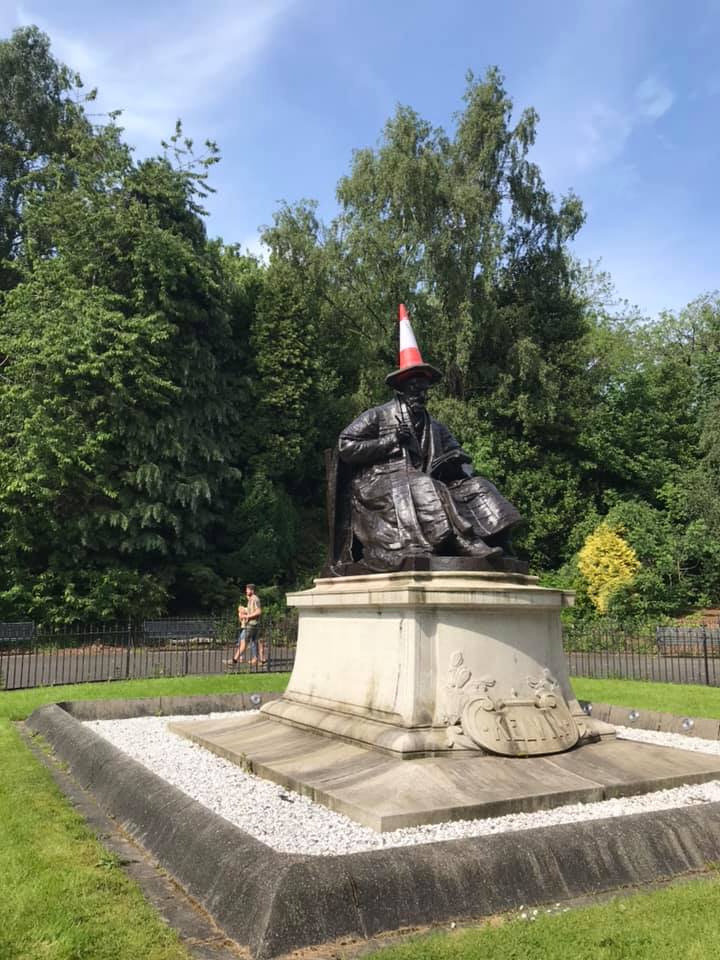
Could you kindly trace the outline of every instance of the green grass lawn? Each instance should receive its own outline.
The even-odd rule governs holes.
[[[0,926],[0,959],[5,960],[189,960],[189,955],[172,930],[168,928],[115,861],[94,838],[79,815],[69,806],[46,770],[26,748],[10,720],[22,719],[42,704],[64,700],[156,696],[285,689],[287,674],[166,679],[90,684],[0,693],[0,755],[3,764],[0,779],[0,902],[3,911]]]
[[[720,688],[688,685],[642,682],[630,680],[600,680],[581,678],[573,678],[572,685],[577,697],[584,700],[670,713],[682,716],[701,717],[720,719]]]
[[[66,700],[178,695],[284,689],[287,674],[167,678],[0,692],[0,755],[3,759],[3,774],[0,778],[0,902],[3,906],[3,921],[0,925],[0,959],[7,960],[188,960],[189,954],[92,835],[56,788],[46,770],[29,753],[10,721],[22,719],[43,703]],[[483,957],[493,960],[665,960],[716,960],[720,955],[720,882],[714,878],[683,884],[658,892],[617,898],[606,904],[547,915],[540,909],[535,921],[511,918],[476,927],[416,939],[377,953],[378,960],[467,960]],[[577,679],[572,682],[579,698],[695,716],[720,717],[720,690],[691,686]]]
[[[0,692],[0,718],[15,720],[25,719],[36,708],[48,703],[76,700],[125,699],[147,697],[196,695],[240,692],[247,691],[279,691],[285,688],[289,675],[278,673],[258,673],[254,674],[235,674],[102,682],[37,688],[26,690]]]
[[[720,955],[720,924],[717,919],[720,908],[720,879],[714,878],[675,884],[658,892],[617,897],[603,904],[558,913],[551,904],[551,915],[539,907],[536,919],[531,920],[534,911],[525,909],[528,919],[519,919],[520,911],[507,918],[477,927],[413,938],[400,945],[373,952],[374,960],[520,960],[716,960]]]

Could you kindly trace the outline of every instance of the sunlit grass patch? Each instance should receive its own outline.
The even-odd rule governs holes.
[[[695,685],[687,685],[629,680],[617,680],[573,678],[572,685],[577,697],[581,699],[674,714],[681,716],[702,717],[716,719],[720,719],[720,688]]]

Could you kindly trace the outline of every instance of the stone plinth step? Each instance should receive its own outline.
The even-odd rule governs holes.
[[[720,779],[720,757],[622,740],[601,741],[548,757],[517,758],[482,756],[434,757],[403,761],[376,751],[287,726],[255,713],[244,717],[172,722],[171,729],[247,770],[304,795],[377,831],[463,819],[486,818],[649,792],[685,784]]]

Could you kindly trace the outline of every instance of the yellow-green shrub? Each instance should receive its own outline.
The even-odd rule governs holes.
[[[586,539],[578,555],[578,568],[585,581],[587,593],[596,609],[601,613],[605,613],[612,595],[620,588],[632,583],[641,564],[634,550],[623,538],[618,531],[611,529],[606,523],[601,523]]]

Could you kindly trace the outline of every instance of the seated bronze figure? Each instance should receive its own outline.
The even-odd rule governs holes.
[[[422,361],[405,308],[400,306],[400,365],[385,380],[395,391],[395,398],[360,415],[340,435],[337,452],[329,461],[329,506],[331,543],[328,572],[334,575],[416,569],[498,569],[524,572],[526,565],[507,557],[510,530],[522,520],[517,510],[487,479],[473,475],[471,460],[447,429],[425,410],[428,388],[442,377],[438,370]],[[470,558],[470,562],[454,563],[449,560],[429,562],[432,558]]]

